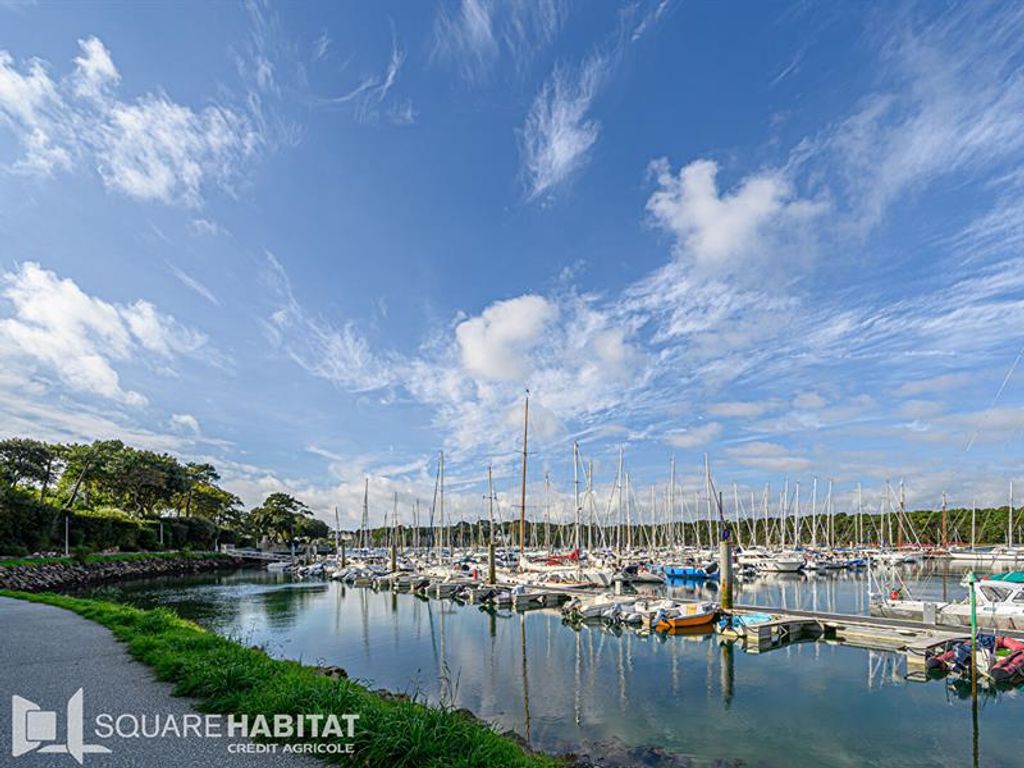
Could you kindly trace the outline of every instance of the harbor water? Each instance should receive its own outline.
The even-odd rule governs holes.
[[[792,766],[798,754],[800,763],[822,766],[969,766],[977,739],[980,766],[1020,766],[1024,760],[1024,739],[1018,726],[1024,714],[1021,690],[981,696],[978,734],[973,731],[971,700],[942,680],[908,681],[902,655],[817,642],[796,643],[761,654],[750,654],[712,634],[675,636],[645,635],[588,625],[573,630],[555,611],[487,612],[475,606],[344,586],[335,582],[295,582],[286,576],[244,570],[235,574],[129,583],[97,590],[104,597],[147,607],[163,605],[215,631],[279,657],[343,667],[351,677],[368,685],[471,711],[500,730],[514,730],[538,750],[587,754],[610,765],[681,765]],[[866,614],[867,575],[843,572],[823,575],[781,575],[744,581],[737,590],[737,603]],[[928,566],[901,571],[902,582],[917,594],[955,599],[964,595],[959,572],[937,572]],[[681,584],[656,588],[672,596],[713,595],[705,585]]]

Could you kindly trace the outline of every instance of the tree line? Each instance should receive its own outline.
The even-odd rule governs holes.
[[[113,547],[151,549],[182,544],[206,548],[227,541],[250,545],[265,539],[278,543],[315,540],[329,535],[328,525],[315,518],[307,505],[285,493],[270,493],[259,506],[246,510],[240,498],[218,485],[221,475],[211,463],[182,462],[170,454],[135,448],[117,440],[100,440],[89,443],[52,443],[21,437],[0,440],[0,552],[22,553],[63,542],[63,519],[69,515],[73,521],[77,546],[100,548]]]

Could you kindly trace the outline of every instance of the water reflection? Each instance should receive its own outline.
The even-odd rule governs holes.
[[[273,655],[341,666],[373,687],[382,687],[469,709],[502,730],[513,729],[537,748],[553,752],[586,752],[611,764],[636,764],[652,760],[652,746],[692,760],[694,766],[729,760],[768,766],[792,766],[794,756],[824,766],[960,766],[974,762],[975,741],[970,696],[949,695],[943,682],[908,683],[900,656],[817,643],[794,644],[758,656],[710,635],[644,636],[590,625],[573,630],[554,612],[486,612],[472,606],[320,583],[296,584],[266,574],[241,574],[171,582],[150,582],[122,587],[117,595],[143,605],[167,605],[217,630],[266,647]],[[769,578],[742,584],[742,602],[836,611],[866,609],[866,580],[856,576]],[[984,700],[979,725],[1006,738],[986,740],[978,747],[983,765],[1019,765],[1021,697],[1012,694]],[[960,591],[958,574],[922,573],[908,576],[912,589],[957,597]],[[701,584],[668,587],[703,592]]]

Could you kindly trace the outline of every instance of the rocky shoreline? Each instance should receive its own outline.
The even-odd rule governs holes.
[[[59,591],[69,591],[115,581],[162,576],[193,574],[242,567],[243,561],[239,558],[212,554],[208,556],[191,556],[130,559],[91,563],[67,562],[9,566],[0,567],[0,588],[28,592]]]

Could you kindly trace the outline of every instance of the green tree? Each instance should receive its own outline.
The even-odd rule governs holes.
[[[162,507],[170,506],[175,495],[186,492],[189,486],[189,479],[186,469],[174,457],[149,451],[125,448],[113,456],[105,468],[107,472],[103,481],[106,490],[125,510],[140,516],[151,515]]]
[[[26,483],[40,486],[40,501],[44,501],[47,490],[57,469],[58,456],[51,446],[41,441],[25,438],[11,438],[0,441],[0,479],[12,489],[20,483]]]
[[[290,495],[278,492],[269,495],[260,506],[253,509],[249,515],[249,524],[258,536],[265,536],[273,541],[284,543],[294,539],[298,534],[303,520],[312,514],[307,506]]]

